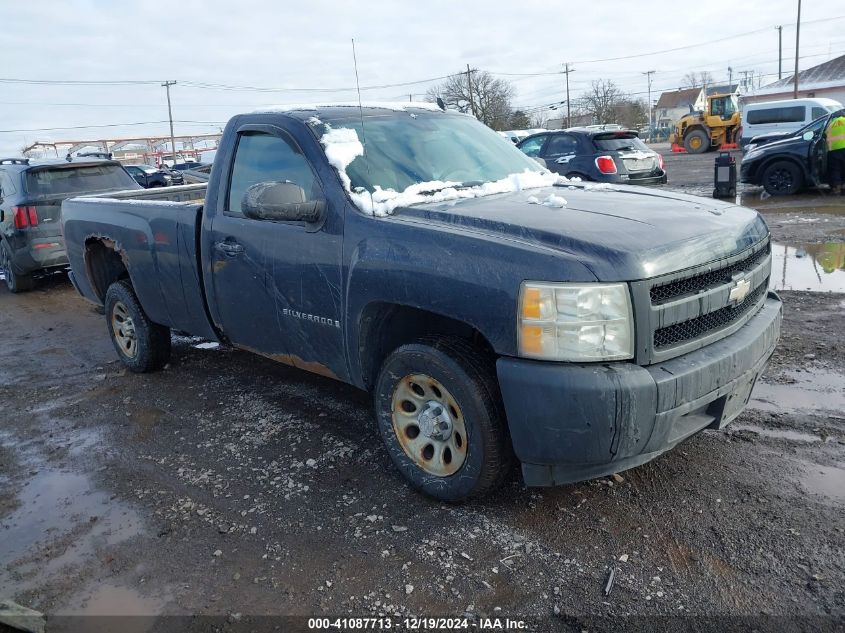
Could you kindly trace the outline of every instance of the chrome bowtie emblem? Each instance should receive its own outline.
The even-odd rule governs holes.
[[[739,303],[743,301],[750,292],[751,284],[748,279],[742,279],[737,281],[736,280],[734,287],[730,290],[729,301],[733,303]]]

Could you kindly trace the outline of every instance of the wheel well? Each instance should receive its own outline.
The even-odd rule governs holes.
[[[106,292],[109,286],[116,281],[129,278],[129,273],[118,245],[112,240],[104,238],[94,238],[86,241],[85,246],[85,261],[89,280],[94,291],[100,300],[104,302]]]
[[[367,305],[360,319],[358,350],[365,388],[370,390],[375,383],[380,368],[389,354],[402,345],[416,341],[424,337],[437,336],[451,336],[466,340],[484,354],[494,356],[495,352],[489,342],[479,331],[468,324],[433,312],[408,306],[379,302]]]
[[[710,138],[710,134],[709,129],[705,126],[698,124],[694,124],[696,125],[691,125],[687,127],[684,131],[684,136],[691,132],[699,130],[705,133]]]

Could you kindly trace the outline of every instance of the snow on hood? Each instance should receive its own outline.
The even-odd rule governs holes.
[[[355,158],[364,154],[364,148],[355,130],[348,128],[329,128],[320,139],[328,161],[338,173],[344,187],[357,207],[364,212],[379,217],[388,216],[397,207],[430,202],[442,202],[524,190],[568,183],[566,178],[547,171],[532,171],[528,169],[521,173],[511,174],[500,180],[466,188],[458,188],[461,183],[448,181],[434,181],[417,183],[400,192],[375,186],[375,191],[371,193],[362,188],[351,189],[351,181],[346,170]],[[567,202],[559,196],[550,196],[554,201],[547,200],[542,203],[551,206],[564,206]]]

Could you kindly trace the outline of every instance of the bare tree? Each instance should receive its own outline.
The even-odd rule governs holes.
[[[617,122],[626,128],[639,129],[645,127],[648,123],[648,109],[645,100],[625,99],[617,107]]]
[[[623,94],[613,82],[609,80],[592,81],[591,89],[581,96],[581,104],[585,112],[591,116],[596,124],[616,123],[617,115],[617,107],[623,98]]]
[[[496,130],[508,129],[512,110],[511,104],[515,91],[509,82],[496,78],[487,71],[476,70],[469,73],[459,73],[451,76],[445,82],[428,90],[427,97],[431,102],[441,97],[446,105],[467,112],[474,112],[477,119]]]
[[[688,72],[684,77],[682,81],[682,86],[688,88],[694,88],[701,87],[705,89],[709,86],[713,86],[714,82],[712,75],[709,71],[702,71],[698,73],[694,72]]]
[[[549,112],[546,110],[540,110],[531,115],[530,120],[531,121],[530,128],[545,128],[548,123],[549,119]]]

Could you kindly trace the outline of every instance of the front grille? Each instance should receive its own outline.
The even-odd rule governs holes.
[[[735,306],[728,306],[707,314],[679,323],[656,330],[654,334],[654,348],[658,350],[664,348],[673,346],[705,336],[712,332],[726,327],[739,320],[750,310],[754,307],[767,290],[768,284],[768,277],[740,303]]]
[[[653,305],[658,305],[683,296],[692,295],[711,288],[730,282],[733,274],[755,268],[770,253],[770,246],[768,242],[764,248],[735,263],[723,268],[698,275],[670,282],[664,285],[656,286],[650,289],[651,301]]]

